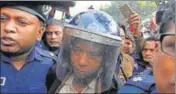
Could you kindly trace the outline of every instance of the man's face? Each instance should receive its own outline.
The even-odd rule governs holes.
[[[171,56],[166,54],[160,49],[155,55],[155,57],[153,63],[153,70],[154,74],[157,87],[159,91],[159,93],[174,93],[175,91],[175,63],[176,59],[175,58]],[[174,54],[175,52],[175,36],[165,36],[165,38],[163,40],[163,47],[169,48],[166,50],[168,50]],[[165,32],[169,33],[175,34],[175,24],[172,23],[172,24],[168,30],[168,31]],[[160,45],[161,47],[161,44]]]
[[[42,28],[41,30],[39,19],[35,16],[31,14],[30,13],[15,9],[4,7],[2,8],[1,9],[1,13],[0,11],[1,17],[0,22],[1,26],[1,30],[0,39],[1,39],[0,46],[2,52],[14,54],[20,54],[28,51],[32,48],[36,41],[36,40],[40,40],[43,33]]]
[[[46,39],[47,43],[51,48],[54,47],[59,47],[60,46],[63,34],[63,28],[57,25],[52,25],[48,26],[46,33]]]
[[[155,52],[156,52],[155,45],[156,47],[156,42],[154,41],[146,41],[146,42],[142,51],[142,54],[144,61],[149,62],[153,60]]]
[[[74,69],[74,72],[78,77],[83,78],[84,78],[91,75],[92,74],[97,71],[100,66],[103,57],[101,53],[102,53],[102,49],[98,49],[102,47],[100,47],[94,46],[89,44],[88,42],[88,44],[84,42],[80,42],[78,43],[72,48],[71,53],[71,62]]]
[[[132,51],[132,46],[133,48],[132,43],[133,42],[129,39],[125,39],[122,41],[122,45],[121,50],[123,53],[130,54]]]

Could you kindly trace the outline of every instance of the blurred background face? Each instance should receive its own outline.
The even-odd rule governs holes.
[[[62,40],[63,32],[63,28],[57,25],[51,25],[47,27],[46,36],[46,41],[47,43],[51,48],[54,47],[58,48],[60,45]]]
[[[0,45],[1,51],[6,53],[13,54],[21,54],[27,52],[32,48],[36,41],[36,40],[40,40],[41,36],[42,36],[43,32],[41,32],[41,28],[40,23],[37,17],[31,14],[30,13],[15,9],[4,7],[5,8],[1,8],[1,13],[0,11],[1,16],[0,23],[1,27],[0,28],[1,29],[0,34],[1,32],[0,37],[1,35],[0,40],[1,40]]]
[[[133,45],[131,40],[129,39],[124,39],[122,42],[122,44],[121,51],[126,54],[130,54],[132,51],[132,49]]]
[[[159,52],[156,53],[153,63],[153,69],[156,82],[157,87],[160,93],[174,93],[175,91],[175,64],[176,60],[174,56],[169,55],[165,53],[160,49]],[[175,36],[165,36],[163,40],[162,45],[165,48],[162,48],[168,51],[166,52],[169,52],[173,54],[175,53]],[[175,24],[172,23],[169,28],[166,32],[167,33],[175,34]],[[160,45],[161,47],[161,42]]]
[[[155,55],[156,49],[155,50],[156,44],[156,42],[154,41],[146,41],[145,45],[142,51],[142,54],[144,61],[148,62],[152,61]]]
[[[101,54],[103,50],[96,46],[96,47],[92,45],[89,44],[91,43],[80,42],[78,43],[72,47],[71,54],[71,62],[74,69],[74,74],[78,76],[77,77],[83,78],[89,76],[98,70],[102,61],[103,56],[101,55],[103,54]]]

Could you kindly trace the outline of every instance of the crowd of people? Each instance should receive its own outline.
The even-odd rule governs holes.
[[[152,30],[148,30],[150,33],[148,37],[143,37],[145,36],[142,29],[141,18],[134,10],[127,20],[128,26],[117,22],[108,14],[102,11],[94,9],[92,6],[85,11],[79,13],[72,18],[67,10],[66,14],[66,18],[70,18],[68,23],[61,20],[53,19],[49,14],[53,7],[63,6],[68,8],[74,5],[72,1],[42,1],[34,2],[30,1],[26,2],[0,2],[0,11],[1,17],[0,21],[1,27],[0,43],[1,69],[0,83],[1,87],[1,93],[99,93],[110,94],[133,93],[175,93],[175,40],[175,11],[176,1],[172,0],[167,2],[161,1],[156,14],[156,24],[158,28],[152,28]]]

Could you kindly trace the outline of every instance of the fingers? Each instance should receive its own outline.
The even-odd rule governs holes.
[[[139,17],[138,14],[136,12],[132,12],[134,13],[129,17],[132,19],[136,17],[140,18]]]
[[[137,24],[140,24],[140,21],[138,20],[134,21],[133,22],[132,20],[131,25]]]
[[[140,21],[139,17],[135,16],[137,17],[132,18],[131,21],[132,22],[136,21]]]
[[[130,20],[131,24],[137,21],[140,22],[140,19],[137,13],[133,12],[134,13],[130,16]]]

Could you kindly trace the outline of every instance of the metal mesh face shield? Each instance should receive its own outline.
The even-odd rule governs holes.
[[[107,90],[111,87],[112,83],[112,80],[117,61],[117,58],[120,52],[120,46],[121,38],[110,35],[106,35],[102,33],[95,32],[91,32],[91,31],[87,32],[86,30],[82,29],[70,25],[66,25],[64,29],[63,39],[62,42],[61,49],[59,57],[59,61],[57,65],[57,75],[58,79],[62,81],[64,85],[64,83],[68,83],[69,78],[73,76],[73,82],[79,80],[81,84],[82,83],[87,87],[88,87],[92,85],[93,81],[95,81],[95,85],[93,85],[94,89],[95,90],[91,92],[94,93],[99,93],[103,92]],[[60,86],[60,91],[62,88],[62,86]],[[59,90],[57,90],[58,94]],[[69,93],[71,92],[67,92],[65,93]]]

